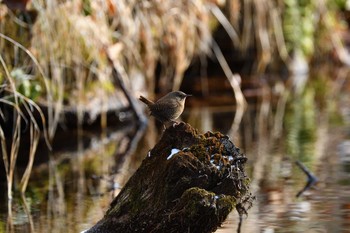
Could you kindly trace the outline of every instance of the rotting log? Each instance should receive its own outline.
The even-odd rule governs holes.
[[[245,175],[244,165],[247,159],[227,137],[220,133],[210,133],[200,134],[188,124],[181,123],[167,129],[160,140],[148,154],[139,168],[129,180],[118,195],[112,202],[103,219],[86,232],[92,233],[103,232],[138,232],[167,233],[198,232],[203,233],[215,231],[235,207],[241,215],[244,211],[244,205],[251,201],[249,190],[249,178]]]

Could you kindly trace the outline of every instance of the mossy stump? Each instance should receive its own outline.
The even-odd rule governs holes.
[[[200,134],[188,124],[182,123],[166,130],[160,140],[148,154],[138,169],[111,204],[103,219],[86,232],[92,233],[101,232],[124,232],[181,233],[194,232],[203,233],[215,231],[234,208],[240,209],[249,198],[248,186],[249,180],[244,171],[244,165],[247,159],[229,139],[220,133],[212,133]]]

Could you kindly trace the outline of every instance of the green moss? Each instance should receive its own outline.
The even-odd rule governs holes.
[[[199,214],[208,214],[207,211],[215,211],[219,218],[226,218],[229,212],[231,212],[236,205],[236,199],[232,196],[226,195],[222,195],[218,196],[213,192],[208,191],[197,187],[193,187],[185,191],[181,198],[181,202],[186,203],[186,206],[184,207],[186,214],[189,218],[197,218]],[[203,212],[203,208],[207,210]],[[214,206],[216,210],[213,210]]]
[[[184,192],[181,198],[181,201],[187,205],[184,208],[187,214],[185,215],[191,218],[192,218],[196,216],[201,212],[200,209],[203,206],[207,206],[211,205],[211,203],[215,196],[215,193],[209,192],[203,189],[195,187],[189,189]]]
[[[232,196],[224,195],[222,195],[218,198],[217,203],[218,210],[220,210],[220,216],[222,216],[226,217],[235,207],[237,203],[236,199]]]

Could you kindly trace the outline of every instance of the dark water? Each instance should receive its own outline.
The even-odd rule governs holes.
[[[262,103],[249,107],[241,120],[239,131],[235,131],[233,125],[235,113],[234,107],[199,107],[187,108],[182,119],[197,128],[202,132],[219,130],[230,135],[235,144],[241,148],[249,159],[246,169],[251,179],[251,192],[257,197],[248,213],[248,217],[243,218],[242,232],[350,232],[350,96],[346,88],[340,88],[336,95],[331,92],[324,97],[318,97],[318,86],[307,87],[299,97],[288,98],[282,118],[279,117],[276,108]],[[34,167],[24,202],[19,196],[15,196],[12,206],[12,212],[8,212],[6,200],[2,195],[0,210],[0,232],[79,232],[90,227],[102,217],[113,197],[127,181],[156,142],[160,136],[151,119],[145,131],[140,131],[132,124],[119,128],[96,134],[88,131],[70,135],[79,142],[73,148],[56,150],[49,154],[47,161],[38,162]],[[296,194],[303,188],[306,182],[306,175],[294,164],[298,159],[318,178],[317,184],[297,198]],[[238,215],[233,211],[218,232],[236,232],[238,224]],[[68,135],[64,140],[71,140]]]

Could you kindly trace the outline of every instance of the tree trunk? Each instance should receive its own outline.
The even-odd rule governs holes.
[[[248,191],[249,180],[244,172],[244,165],[247,159],[229,139],[220,133],[212,133],[200,134],[188,124],[181,123],[173,127],[168,128],[164,133],[161,139],[148,154],[139,168],[111,204],[103,219],[86,232],[92,233],[103,232],[134,232],[173,233],[198,232],[203,233],[215,231],[234,208],[241,209],[244,204],[251,201]]]

